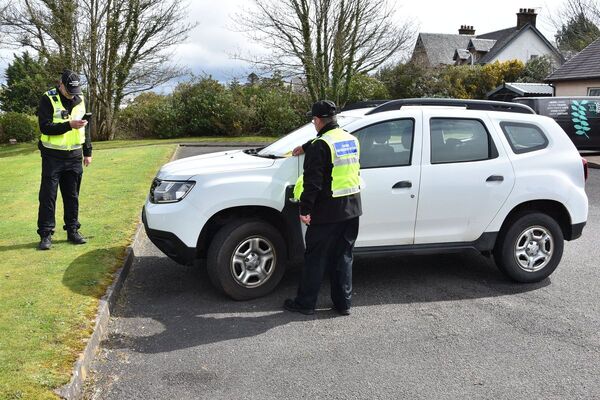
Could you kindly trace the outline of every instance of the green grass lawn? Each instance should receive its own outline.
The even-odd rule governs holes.
[[[94,156],[92,165],[84,170],[80,199],[80,212],[81,232],[89,238],[88,245],[76,246],[66,242],[66,234],[62,229],[62,200],[57,200],[57,227],[51,251],[41,252],[36,250],[38,239],[36,228],[41,160],[35,144],[0,147],[0,399],[33,399],[56,398],[51,390],[69,382],[73,365],[91,332],[99,300],[112,280],[112,273],[122,265],[126,247],[132,239],[149,186],[159,167],[169,159],[175,148],[173,141],[121,141],[94,144]],[[245,141],[257,139],[241,138]]]

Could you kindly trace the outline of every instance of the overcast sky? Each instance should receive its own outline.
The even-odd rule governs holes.
[[[259,51],[258,47],[249,41],[244,34],[236,31],[232,16],[251,6],[252,0],[189,0],[189,21],[198,25],[190,34],[188,40],[176,48],[174,61],[186,67],[196,75],[207,74],[221,81],[228,81],[235,77],[244,78],[253,70],[246,62],[233,59],[232,55],[242,52]],[[553,43],[555,30],[550,21],[550,16],[557,12],[565,0],[535,0],[531,1],[515,0],[490,1],[474,0],[455,0],[451,1],[435,0],[396,0],[396,17],[399,22],[409,20],[418,25],[418,31],[434,33],[457,33],[459,25],[473,25],[477,35],[509,27],[516,26],[516,14],[520,8],[534,8],[539,13],[537,27]],[[0,73],[4,81],[4,71],[14,51],[2,50],[0,54]]]

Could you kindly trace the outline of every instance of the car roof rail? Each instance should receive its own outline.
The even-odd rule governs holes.
[[[457,107],[463,107],[469,110],[475,110],[494,111],[509,112],[527,114],[536,114],[532,108],[526,105],[512,102],[489,101],[485,100],[471,100],[443,98],[413,98],[411,99],[402,99],[389,101],[367,112],[366,115],[370,115],[387,111],[399,110],[404,106],[434,106]]]
[[[352,110],[366,108],[371,108],[379,106],[389,102],[389,100],[367,100],[363,101],[360,101],[353,103],[345,105],[341,110],[342,112]]]

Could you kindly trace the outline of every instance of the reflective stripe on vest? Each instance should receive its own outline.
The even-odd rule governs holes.
[[[78,129],[72,129],[61,135],[41,135],[40,139],[43,146],[50,149],[69,151],[83,148],[82,145],[85,141],[85,127]],[[84,100],[80,95],[81,102],[74,106],[69,116],[61,101],[58,91],[54,89],[44,93],[48,97],[53,107],[53,123],[62,123],[82,119],[86,112]]]
[[[332,184],[331,182],[332,197],[342,197],[351,195],[360,192],[360,186],[359,173],[360,169],[359,158],[359,143],[356,138],[340,128],[336,128],[313,140],[313,144],[316,140],[323,140],[328,144],[332,157]],[[294,198],[299,200],[303,190],[303,174],[298,179],[294,188]]]

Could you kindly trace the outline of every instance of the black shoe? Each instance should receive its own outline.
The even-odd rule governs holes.
[[[48,250],[51,248],[52,242],[52,237],[51,235],[47,235],[45,236],[41,236],[41,239],[39,244],[38,247],[39,250]]]
[[[67,238],[68,241],[74,244],[83,244],[87,243],[87,240],[76,230],[72,230],[74,231],[68,231]]]
[[[341,309],[334,306],[332,309],[333,310],[335,310],[339,315],[343,316],[347,316],[351,314],[350,309],[350,308]]]
[[[293,312],[297,312],[301,313],[305,315],[310,315],[314,314],[314,309],[304,308],[300,307],[293,299],[286,299],[284,303],[284,308],[289,311]]]

